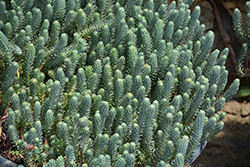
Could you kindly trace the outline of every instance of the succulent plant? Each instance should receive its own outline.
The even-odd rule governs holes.
[[[241,76],[246,76],[246,77],[250,76],[250,70],[243,67],[243,64],[244,58],[247,52],[248,48],[250,44],[250,6],[250,2],[246,2],[246,22],[245,29],[242,23],[242,18],[240,10],[237,8],[234,10],[233,19],[234,28],[236,36],[242,41],[244,41],[244,42],[240,51],[238,59],[238,64],[237,62],[238,67],[238,71]]]
[[[180,167],[191,163],[194,150],[201,144],[207,141],[221,131],[223,124],[221,120],[225,117],[225,113],[218,113],[238,89],[239,83],[238,78],[233,82],[228,90],[224,91],[227,81],[228,73],[224,65],[228,54],[228,49],[224,49],[220,54],[218,50],[211,51],[214,35],[210,30],[204,37],[204,25],[200,25],[198,18],[200,13],[200,7],[196,7],[192,13],[189,8],[193,0],[173,2],[168,5],[166,0],[67,0],[49,0],[45,1],[33,0],[11,0],[9,4],[2,0],[0,4],[0,41],[1,63],[0,69],[2,109],[8,111],[8,124],[11,140],[24,153],[25,163],[30,166],[60,167],[65,166],[88,166],[92,167],[103,166],[127,167],[138,166],[171,166]]]

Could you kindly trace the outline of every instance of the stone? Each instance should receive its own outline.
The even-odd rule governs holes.
[[[244,118],[245,117],[250,115],[250,102],[248,103],[243,103],[242,105],[242,109],[241,114]]]
[[[224,108],[221,110],[223,111],[230,114],[234,115],[238,115],[241,114],[241,107],[239,103],[237,101],[233,100],[231,101],[230,101],[227,103],[226,104]]]

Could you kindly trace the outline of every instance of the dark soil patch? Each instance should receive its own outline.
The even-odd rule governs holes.
[[[226,112],[226,117],[223,121],[225,125],[222,131],[215,138],[208,142],[207,146],[205,148],[202,153],[192,165],[194,167],[250,167],[250,115],[245,113],[250,113],[250,103],[249,99],[246,101],[237,101],[233,100],[228,102],[222,111]]]
[[[24,164],[23,156],[21,154],[15,155],[13,153],[18,150],[17,149],[11,142],[9,139],[8,127],[6,119],[7,115],[7,112],[4,116],[0,116],[0,155],[1,155],[6,158],[18,164]]]

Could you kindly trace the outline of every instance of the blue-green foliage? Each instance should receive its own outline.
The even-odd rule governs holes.
[[[244,56],[245,56],[247,51],[250,46],[250,2],[246,2],[246,28],[244,28],[242,21],[243,20],[241,14],[240,10],[237,8],[234,10],[233,19],[234,28],[236,36],[241,40],[245,42],[242,46],[242,47],[239,54],[237,66],[238,71],[241,76],[250,76],[250,70],[243,67]]]
[[[115,166],[119,167],[142,166],[182,166],[187,164],[192,157],[194,151],[198,146],[219,133],[223,126],[222,120],[225,116],[217,113],[234,94],[238,90],[239,80],[235,80],[228,90],[222,94],[227,82],[228,73],[224,66],[228,51],[226,48],[220,55],[217,49],[209,55],[215,35],[210,31],[203,37],[204,25],[200,25],[198,19],[200,12],[200,8],[196,7],[190,16],[189,6],[193,0],[180,1],[167,4],[167,0],[127,0],[93,0],[83,1],[77,0],[27,1],[11,0],[11,6],[6,5],[4,0],[0,4],[0,87],[3,111],[7,108],[9,112],[8,123],[11,140],[21,151],[29,144],[35,148],[25,153],[25,163],[30,166]],[[22,129],[23,141],[19,135],[18,129]]]

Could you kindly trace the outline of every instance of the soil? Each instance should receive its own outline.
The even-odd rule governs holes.
[[[208,142],[207,146],[205,148],[202,153],[191,166],[194,167],[250,167],[250,99],[235,98],[235,99],[228,102],[222,111],[226,113],[226,118],[222,121],[225,123],[223,129],[215,138]]]

